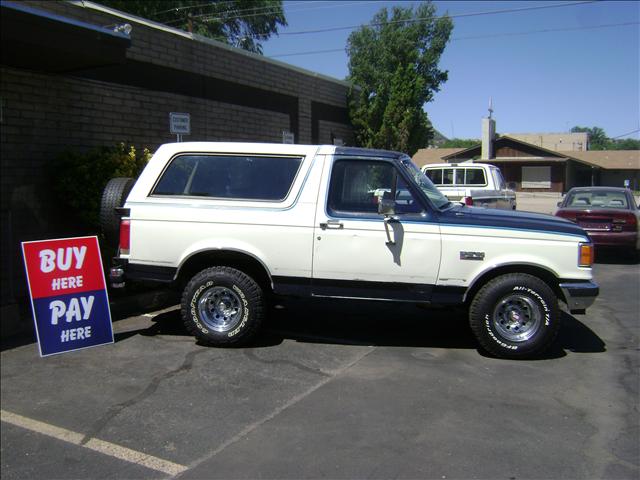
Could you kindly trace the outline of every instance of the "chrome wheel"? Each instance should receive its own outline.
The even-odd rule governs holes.
[[[513,342],[524,342],[530,339],[538,330],[540,326],[542,317],[540,309],[531,298],[522,295],[512,294],[503,298],[496,307],[493,313],[493,325],[496,331],[506,340]]]
[[[225,287],[218,286],[209,289],[203,293],[198,303],[198,310],[201,321],[209,328],[218,332],[226,332],[235,328],[241,321],[244,311],[243,304],[238,295],[232,290]]]

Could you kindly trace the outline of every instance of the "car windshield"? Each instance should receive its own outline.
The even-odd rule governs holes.
[[[565,207],[569,208],[586,209],[628,209],[629,205],[627,197],[623,192],[615,191],[602,191],[587,190],[581,191],[570,192],[565,202]]]
[[[451,202],[440,192],[421,170],[417,167],[408,159],[401,159],[401,163],[411,176],[416,184],[429,199],[436,208],[443,209],[452,206]]]

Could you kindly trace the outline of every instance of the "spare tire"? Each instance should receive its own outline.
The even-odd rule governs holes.
[[[100,225],[103,233],[108,244],[113,245],[117,245],[119,238],[120,216],[117,214],[115,209],[123,206],[135,182],[133,178],[120,177],[109,180],[105,187],[101,198],[100,211]]]

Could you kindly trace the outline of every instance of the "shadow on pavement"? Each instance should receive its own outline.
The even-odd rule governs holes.
[[[337,300],[287,300],[278,308],[272,309],[260,335],[250,344],[242,348],[264,348],[279,345],[285,340],[309,343],[347,345],[431,348],[478,349],[478,345],[469,327],[466,312],[461,309],[421,308],[411,304],[379,303]],[[541,359],[563,358],[567,351],[579,353],[600,353],[606,351],[604,341],[586,325],[567,313],[562,312],[562,326],[555,344]],[[117,342],[137,334],[145,336],[168,335],[192,337],[181,322],[179,309],[158,315],[153,320],[153,325],[145,329],[115,335]],[[480,355],[488,355],[480,350]]]
[[[620,265],[636,265],[640,264],[640,255],[629,250],[612,247],[596,247],[595,256],[595,264]]]

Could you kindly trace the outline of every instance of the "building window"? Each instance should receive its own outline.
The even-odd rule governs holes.
[[[522,189],[551,189],[551,166],[526,166],[522,168]]]

